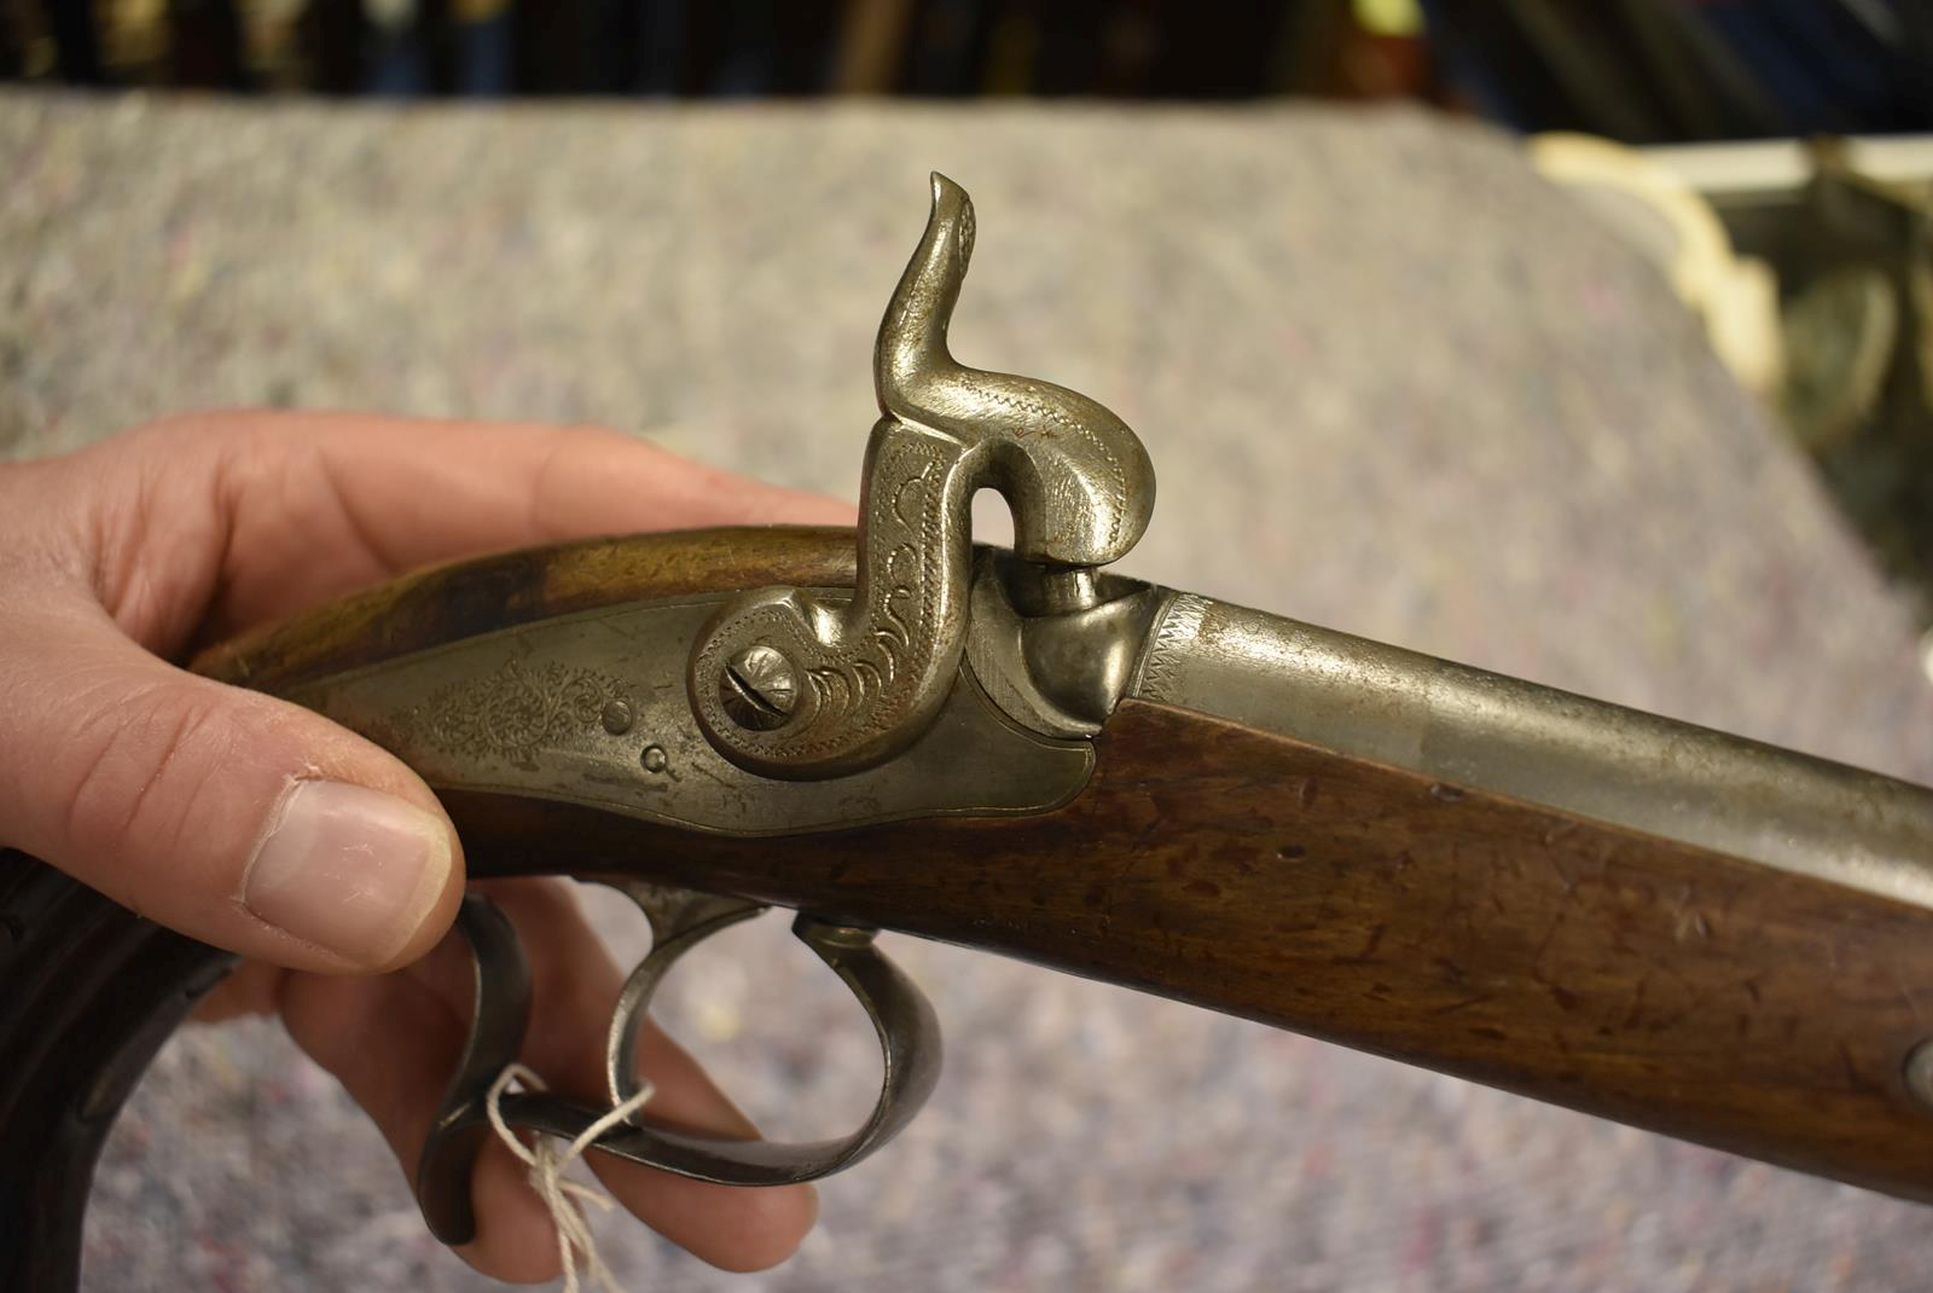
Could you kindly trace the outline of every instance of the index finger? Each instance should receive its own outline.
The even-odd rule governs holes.
[[[214,584],[222,593],[207,617],[218,630],[277,617],[414,568],[481,553],[595,535],[739,524],[850,524],[852,506],[819,495],[771,486],[687,459],[638,439],[600,428],[436,420],[359,414],[288,412],[224,412],[171,419],[121,442],[120,449],[150,456],[164,493],[205,491],[221,523],[201,528],[200,559],[221,563]],[[145,509],[144,524],[166,524],[166,510]]]

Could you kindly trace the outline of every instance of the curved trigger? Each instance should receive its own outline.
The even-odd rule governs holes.
[[[470,1188],[475,1162],[491,1135],[484,1106],[492,1083],[519,1056],[527,1029],[531,992],[531,970],[513,925],[494,904],[472,892],[463,899],[455,924],[471,947],[474,970],[473,1015],[465,1045],[417,1162],[416,1191],[418,1205],[433,1236],[451,1247],[471,1242],[477,1230]]]

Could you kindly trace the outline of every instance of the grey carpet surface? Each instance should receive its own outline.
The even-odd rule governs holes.
[[[1914,631],[1801,462],[1721,369],[1657,275],[1494,135],[1412,113],[838,108],[416,110],[0,97],[0,450],[57,453],[171,411],[219,405],[325,407],[612,424],[724,466],[852,497],[871,407],[872,330],[925,217],[925,172],[942,168],[974,193],[981,236],[952,337],[967,362],[1042,376],[1099,397],[1142,433],[1161,476],[1156,522],[1128,571],[1431,652],[1920,779],[1933,779],[1933,697],[1914,662]],[[632,1288],[1899,1290],[1926,1286],[1933,1213],[1225,1018],[969,953],[896,939],[949,1031],[948,1069],[931,1108],[893,1149],[824,1188],[824,1222],[794,1262],[755,1278],[718,1274],[620,1221],[599,1227]],[[428,1239],[374,1130],[268,1023],[187,1032],[170,1044],[114,1133],[89,1221],[86,1284],[99,1289],[470,1289],[488,1286]],[[664,1018],[772,1134],[820,1133],[864,1112],[876,1068],[861,1019],[772,922],[703,955],[668,986]],[[613,938],[635,950],[642,931],[600,903]]]

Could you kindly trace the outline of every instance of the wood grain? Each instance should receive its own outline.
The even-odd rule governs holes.
[[[623,602],[766,586],[851,587],[855,581],[856,533],[850,528],[773,526],[728,528],[593,539],[484,556],[412,574],[209,648],[194,658],[191,668],[220,680],[270,691],[484,632]]]
[[[998,820],[936,820],[753,843],[655,828],[587,810],[478,794],[448,797],[478,873],[553,871],[622,873],[738,893],[998,952],[1252,1018],[1656,1130],[1909,1197],[1933,1199],[1933,1117],[1905,1092],[1903,1056],[1933,1029],[1933,914],[1906,905],[1444,784],[1177,710],[1128,701],[1099,738],[1100,771],[1077,802],[1046,816]]]

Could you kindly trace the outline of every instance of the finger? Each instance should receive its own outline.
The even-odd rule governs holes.
[[[382,1133],[414,1189],[417,1163],[450,1073],[454,1070],[465,1038],[465,1022],[438,993],[414,975],[401,974],[362,979],[298,974],[290,976],[282,995],[283,1017],[291,1036],[308,1055],[334,1075]],[[476,1240],[456,1250],[473,1266],[496,1279],[535,1284],[555,1278],[561,1272],[556,1232],[545,1207],[526,1182],[524,1166],[502,1145],[491,1141],[479,1154],[472,1178],[472,1200],[479,1223]],[[449,946],[461,955],[460,940],[452,934]]]
[[[320,413],[224,413],[177,418],[91,452],[134,455],[155,465],[157,495],[199,494],[226,522],[195,531],[200,561],[219,563],[220,627],[256,623],[423,565],[484,552],[594,535],[737,524],[851,524],[853,508],[819,496],[767,486],[683,458],[631,437],[593,428],[459,422]],[[142,525],[184,512],[180,505],[147,509]],[[137,554],[138,545],[108,542],[109,552]]]
[[[461,887],[461,856],[453,828],[426,786],[398,760],[362,738],[292,704],[193,676],[157,660],[120,634],[96,605],[55,595],[0,616],[0,749],[28,754],[0,762],[0,840],[42,858],[144,916],[206,942],[276,964],[311,970],[374,971],[406,963],[432,946],[453,917]]]
[[[251,960],[239,964],[210,989],[195,1006],[190,1018],[196,1023],[215,1024],[242,1017],[274,1014],[279,1009],[281,992],[289,970],[268,962]]]

